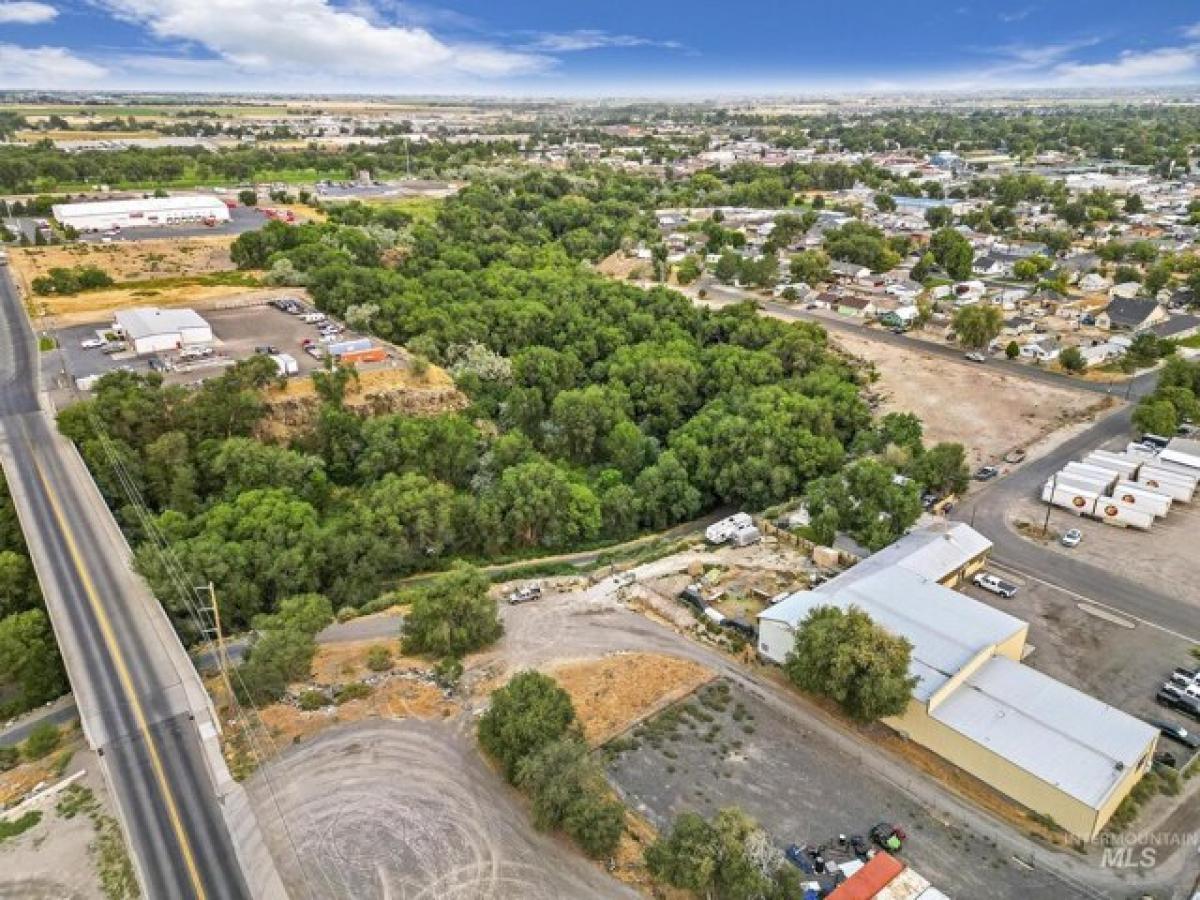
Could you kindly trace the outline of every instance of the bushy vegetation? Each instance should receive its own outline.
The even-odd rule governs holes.
[[[396,599],[400,602],[409,601],[411,606],[404,622],[404,652],[444,658],[458,658],[494,642],[502,635],[503,628],[499,620],[495,600],[488,595],[490,580],[478,570],[467,566],[459,566],[451,573],[435,580],[427,586],[407,591]]]
[[[1140,400],[1133,414],[1133,423],[1140,432],[1171,436],[1175,434],[1179,426],[1185,422],[1200,422],[1200,363],[1190,362],[1178,357],[1169,357],[1160,374],[1155,390]]]
[[[242,698],[256,703],[276,701],[283,696],[289,684],[309,677],[316,648],[315,635],[333,620],[332,611],[328,600],[316,593],[286,597],[281,601],[277,612],[258,616],[254,622],[256,635],[245,659],[238,668],[239,677],[235,682],[235,688]]]
[[[696,812],[683,812],[674,821],[671,828],[646,850],[645,858],[648,869],[659,880],[676,887],[719,900],[780,899],[802,895],[798,872],[786,862],[765,831],[739,808],[725,808],[708,821]]]
[[[8,717],[19,714],[60,696],[66,689],[66,680],[61,660],[16,514],[4,480],[0,474],[0,682],[6,699],[0,705],[0,715]]]
[[[499,763],[506,777],[530,796],[535,826],[545,829],[562,828],[588,854],[599,858],[613,853],[624,827],[624,807],[611,796],[599,764],[591,758],[578,730],[570,697],[550,677],[534,671],[522,672],[492,695],[491,706],[479,721],[478,736],[483,749]]]
[[[49,269],[46,275],[37,277],[32,280],[31,286],[34,293],[40,295],[68,295],[90,290],[112,286],[115,282],[109,274],[95,265],[83,265],[71,268],[55,267]]]
[[[874,623],[866,613],[854,606],[846,611],[830,606],[821,606],[812,610],[797,629],[794,650],[785,663],[785,670],[791,681],[803,690],[829,697],[839,703],[848,714],[862,722],[902,713],[908,704],[915,681],[908,673],[911,644]]]
[[[478,181],[441,206],[435,221],[406,223],[362,207],[351,214],[357,224],[286,225],[277,222],[238,238],[234,254],[248,267],[288,260],[325,311],[369,315],[372,330],[449,369],[473,403],[462,415],[362,417],[346,409],[334,377],[318,385],[325,399],[314,426],[282,446],[254,438],[264,413],[263,390],[276,378],[268,361],[249,360],[193,391],[164,386],[158,377],[116,373],[103,378],[91,400],[62,412],[59,427],[76,441],[136,545],[143,538],[93,428],[99,420],[188,572],[216,583],[231,628],[244,627],[287,595],[317,591],[338,608],[370,602],[397,578],[453,560],[563,550],[672,525],[721,504],[767,505],[801,493],[810,480],[840,471],[847,449],[871,420],[850,364],[829,349],[822,329],[763,318],[749,305],[712,313],[665,289],[643,290],[602,279],[577,263],[605,255],[646,227],[642,181],[618,174],[528,176]],[[169,607],[175,603],[153,551],[141,547],[138,562]]]

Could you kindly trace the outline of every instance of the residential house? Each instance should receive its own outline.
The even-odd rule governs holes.
[[[842,315],[859,318],[868,318],[874,316],[876,312],[875,302],[869,297],[858,295],[847,295],[837,299],[837,312]]]
[[[1113,299],[1105,309],[1096,316],[1096,323],[1098,327],[1108,330],[1126,330],[1136,332],[1147,330],[1156,325],[1166,321],[1168,313],[1156,300],[1145,298],[1137,298],[1127,299],[1119,297]]]
[[[870,268],[854,263],[839,260],[835,260],[830,263],[830,271],[835,279],[844,280],[853,280],[857,281],[869,278],[872,274]]]
[[[1095,293],[1107,290],[1112,284],[1111,280],[1100,274],[1095,272],[1091,272],[1084,275],[1078,280],[1078,287],[1083,291],[1089,293]]]
[[[1168,316],[1167,320],[1152,326],[1149,330],[1160,338],[1167,338],[1175,340],[1182,340],[1193,336],[1200,332],[1200,317],[1184,314]]]
[[[1020,351],[1021,357],[1044,363],[1050,362],[1058,358],[1061,352],[1061,348],[1056,338],[1048,337],[1043,337],[1031,341],[1021,346]]]
[[[1004,321],[1002,329],[1002,334],[1009,336],[1017,336],[1029,333],[1034,330],[1034,321],[1028,317],[1014,316]]]
[[[1011,274],[1012,266],[1009,259],[996,254],[986,254],[975,258],[973,265],[973,271],[980,275],[994,277]]]
[[[1126,348],[1114,342],[1108,341],[1095,343],[1091,345],[1078,347],[1087,367],[1091,367],[1104,364],[1119,358],[1126,353]]]

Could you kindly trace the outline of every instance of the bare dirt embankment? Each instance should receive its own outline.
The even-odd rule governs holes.
[[[415,415],[432,415],[464,409],[469,401],[456,387],[450,374],[433,365],[415,373],[409,364],[359,372],[357,380],[348,386],[344,401],[346,408],[363,415],[379,415],[391,413],[405,413]],[[282,390],[270,390],[265,397],[269,410],[260,427],[261,437],[281,439],[310,427],[320,408],[321,400],[311,379],[290,379]]]

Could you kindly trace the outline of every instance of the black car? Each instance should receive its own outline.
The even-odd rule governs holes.
[[[1192,750],[1200,749],[1200,738],[1181,726],[1162,720],[1147,720],[1148,724],[1159,729],[1163,735],[1175,741]]]
[[[757,630],[752,624],[740,618],[734,619],[726,619],[723,626],[735,632],[752,641],[757,639]]]

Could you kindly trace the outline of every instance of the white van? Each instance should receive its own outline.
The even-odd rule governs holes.
[[[323,322],[327,319],[324,313],[318,312],[310,312],[302,315],[301,320],[306,323],[311,324],[315,324]]]

